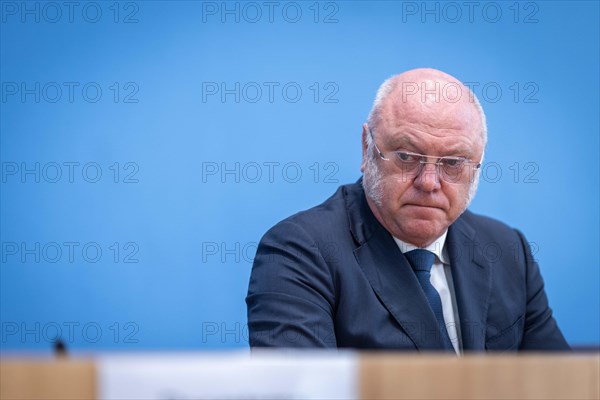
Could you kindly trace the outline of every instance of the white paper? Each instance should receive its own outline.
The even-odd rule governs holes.
[[[103,399],[237,399],[358,399],[358,354],[344,351],[256,351],[252,353],[242,352],[174,354],[114,355],[100,357],[97,362],[98,374],[98,397]]]

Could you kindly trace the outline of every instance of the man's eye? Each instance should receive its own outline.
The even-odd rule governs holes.
[[[400,160],[404,162],[417,162],[419,158],[420,157],[409,153],[403,152],[397,152],[397,154]]]
[[[442,158],[442,163],[444,166],[451,167],[461,167],[465,160],[461,158],[444,158],[443,160]]]

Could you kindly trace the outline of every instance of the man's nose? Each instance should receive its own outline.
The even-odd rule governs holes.
[[[441,188],[438,165],[434,163],[424,163],[421,167],[421,171],[415,179],[414,184],[417,188],[424,191],[429,192],[440,189]]]

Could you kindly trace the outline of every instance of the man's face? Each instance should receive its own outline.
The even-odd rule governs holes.
[[[389,232],[401,240],[422,247],[429,245],[455,221],[466,208],[469,200],[469,190],[476,174],[472,166],[466,165],[458,178],[446,180],[437,165],[424,163],[419,174],[412,176],[402,169],[394,159],[394,151],[401,150],[432,156],[460,156],[479,162],[483,152],[480,117],[472,103],[448,104],[442,102],[424,103],[417,97],[411,104],[411,98],[403,102],[391,100],[386,101],[381,122],[375,127],[363,126],[363,162],[361,168],[365,174],[363,180],[368,193],[377,193],[376,198],[367,197],[370,206],[376,217]],[[368,153],[366,141],[369,127],[372,132],[374,142],[389,161],[381,159],[374,146],[372,151]],[[428,159],[433,163],[437,159]],[[397,99],[402,97],[390,96]]]

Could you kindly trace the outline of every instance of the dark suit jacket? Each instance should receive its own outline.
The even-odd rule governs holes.
[[[250,346],[305,347],[344,347],[366,349],[436,350],[443,348],[435,317],[412,269],[390,234],[375,218],[366,201],[360,180],[354,184],[342,186],[323,204],[285,219],[267,232],[259,244],[252,271],[247,299]],[[566,350],[570,349],[554,319],[548,303],[539,269],[522,234],[498,221],[466,211],[448,228],[447,243],[460,323],[458,327],[464,351]]]

